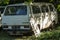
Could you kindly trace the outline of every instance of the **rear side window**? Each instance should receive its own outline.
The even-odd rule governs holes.
[[[9,6],[6,8],[5,15],[27,15],[27,6],[23,5],[19,6]]]
[[[43,5],[42,4],[41,9],[43,13],[48,12],[49,12],[48,7],[49,6]]]
[[[34,6],[32,6],[32,10],[33,14],[37,14],[40,13],[40,7],[36,5]]]
[[[49,5],[50,11],[53,11],[53,6],[51,5]]]

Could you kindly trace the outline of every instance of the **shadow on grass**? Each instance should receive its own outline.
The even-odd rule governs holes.
[[[16,36],[11,35],[13,36],[9,35],[6,31],[0,31],[0,40],[29,40],[27,39],[31,36],[29,35],[16,35],[18,36],[14,35]]]

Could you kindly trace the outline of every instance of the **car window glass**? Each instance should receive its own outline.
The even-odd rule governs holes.
[[[36,5],[37,6],[32,6],[32,8],[33,14],[37,14],[40,13],[40,7]]]
[[[27,6],[10,6],[6,8],[5,15],[26,15],[27,13]]]
[[[52,5],[49,5],[50,11],[53,11],[53,9]]]
[[[41,8],[42,12],[44,13],[49,11],[48,8],[48,6],[44,5],[42,5]]]

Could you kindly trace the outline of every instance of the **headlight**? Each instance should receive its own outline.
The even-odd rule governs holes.
[[[8,26],[9,29],[12,29],[12,26]]]

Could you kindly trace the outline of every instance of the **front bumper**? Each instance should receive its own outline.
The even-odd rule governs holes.
[[[2,26],[2,27],[4,31],[32,31],[32,30],[31,26],[27,25],[23,25],[24,27],[25,28],[21,28],[21,25],[17,26],[18,25],[10,26],[9,27],[5,25],[6,26]]]
[[[16,24],[15,26],[11,26],[11,28],[8,28],[8,26],[2,26],[3,30],[3,31],[7,31],[10,35],[19,35],[29,33],[33,33],[31,26],[27,25],[24,25],[24,29],[19,28],[21,27],[21,25],[17,26]]]

